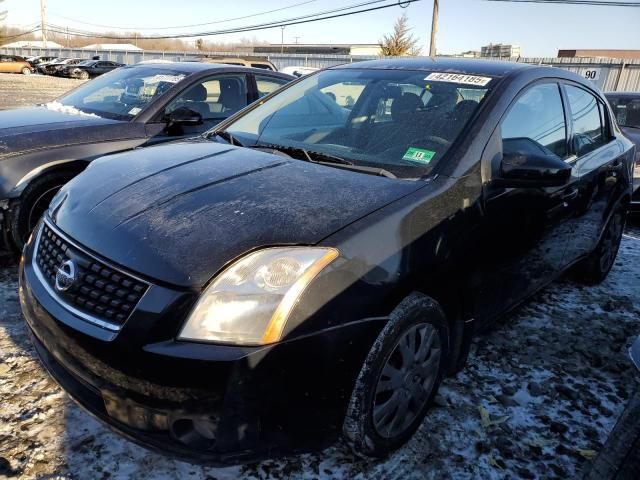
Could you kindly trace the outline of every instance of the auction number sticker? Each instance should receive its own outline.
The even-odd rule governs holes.
[[[425,164],[429,164],[433,158],[435,156],[436,152],[429,150],[412,147],[409,147],[404,156],[403,155],[403,160],[419,163]]]
[[[450,73],[440,72],[436,72],[428,75],[425,80],[446,82],[466,84],[472,85],[485,86],[493,79],[488,77]]]

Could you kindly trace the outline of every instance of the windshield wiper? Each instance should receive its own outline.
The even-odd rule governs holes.
[[[286,154],[290,152],[298,155],[295,158],[312,163],[346,169],[389,178],[398,178],[393,173],[383,168],[357,165],[350,161],[337,156],[320,152],[308,150],[300,147],[287,146],[272,144],[261,144],[248,147],[248,148],[261,149],[276,150]]]
[[[215,131],[212,136],[217,136],[224,139],[226,141],[230,144],[236,146],[243,147],[242,143],[238,141],[235,137],[226,131],[224,130],[220,130],[222,131]],[[208,139],[211,136],[207,136]]]

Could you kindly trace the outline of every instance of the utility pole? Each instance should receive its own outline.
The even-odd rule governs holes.
[[[284,53],[284,32],[285,26],[281,26],[281,54]]]
[[[68,48],[70,48],[70,41],[69,32],[69,28],[67,25],[66,30],[67,47]]]
[[[46,25],[46,0],[40,0],[41,12],[41,35],[44,49],[45,48],[47,48]]]
[[[433,10],[431,32],[429,50],[429,54],[432,58],[436,56],[436,43],[437,29],[439,9],[439,0],[433,0]]]

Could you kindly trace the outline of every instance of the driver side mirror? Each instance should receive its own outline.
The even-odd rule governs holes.
[[[535,153],[531,152],[523,153],[516,152],[514,153],[505,153],[502,159],[499,177],[496,182],[498,185],[507,188],[531,188],[558,187],[567,184],[571,177],[572,167],[557,156],[553,154]]]
[[[165,115],[165,119],[167,123],[168,128],[175,126],[193,126],[200,125],[204,122],[201,114],[190,109],[186,107],[182,106]]]

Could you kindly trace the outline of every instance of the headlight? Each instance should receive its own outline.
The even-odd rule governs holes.
[[[203,293],[190,315],[178,337],[183,340],[212,341],[248,345],[262,345],[276,342],[280,340],[290,313],[302,293],[318,273],[338,256],[338,251],[332,248],[310,247],[275,247],[254,252],[240,259],[223,271]]]

